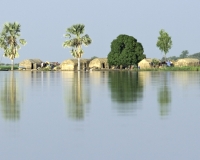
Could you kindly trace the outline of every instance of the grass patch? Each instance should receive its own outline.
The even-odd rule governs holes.
[[[3,70],[1,71],[7,70],[11,70],[11,66],[9,65],[0,65],[0,71]],[[19,69],[17,68],[19,67],[15,65],[13,68],[15,70]]]
[[[156,68],[144,69],[140,69],[140,71],[200,71],[200,66],[186,66],[182,67],[170,67]]]

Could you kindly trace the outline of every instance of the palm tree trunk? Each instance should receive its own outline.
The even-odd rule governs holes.
[[[14,61],[15,60],[11,59],[11,69],[13,72]]]
[[[78,71],[80,71],[80,58],[78,58]]]

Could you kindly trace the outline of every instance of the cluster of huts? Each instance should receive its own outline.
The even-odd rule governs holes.
[[[84,70],[93,69],[108,69],[109,67],[107,60],[107,58],[96,58],[94,59],[80,59],[80,68],[81,70],[86,69]],[[37,69],[41,67],[41,64],[43,61],[39,59],[28,59],[19,63],[19,68],[28,70]],[[59,63],[59,68],[62,70],[77,70],[78,66],[78,60],[76,59],[66,59],[68,60],[64,60],[60,65]],[[53,64],[55,62],[49,62]]]
[[[182,58],[184,59],[179,59],[173,62],[171,62],[173,66],[177,67],[190,66],[199,66],[200,64],[200,60],[195,58]],[[151,66],[153,59],[149,58],[146,58],[142,60],[138,63],[138,65],[140,68],[141,69],[147,69],[152,68],[152,64]]]
[[[109,65],[107,59],[108,58],[96,58],[94,59],[80,59],[80,68],[81,70],[88,69],[86,70],[93,69],[109,69]],[[42,66],[41,65],[41,64],[43,61],[39,59],[28,59],[19,63],[19,67],[22,68],[27,69],[25,70],[37,69]],[[177,61],[173,62],[173,66],[180,66],[178,67],[185,66],[196,66],[200,65],[200,61],[198,59],[192,58],[185,58],[183,59],[178,59]],[[78,60],[76,59],[66,59],[68,60],[64,60],[60,65],[59,63],[59,68],[62,70],[77,70],[78,64]],[[141,69],[147,69],[152,68],[151,62],[152,64],[153,59],[147,58],[145,58],[138,63],[138,65],[140,68]]]

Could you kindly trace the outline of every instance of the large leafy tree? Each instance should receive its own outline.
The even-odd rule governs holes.
[[[120,66],[137,65],[139,64],[137,63],[146,57],[146,55],[142,53],[144,53],[144,50],[142,44],[138,42],[137,41],[134,37],[126,35],[119,35],[118,37],[111,42],[111,50],[107,57],[109,65]]]
[[[83,53],[82,45],[88,46],[92,41],[88,34],[86,34],[82,36],[80,36],[84,33],[85,25],[81,24],[75,24],[77,25],[73,25],[69,28],[67,28],[66,32],[65,37],[69,39],[67,40],[63,43],[63,47],[65,48],[66,47],[72,48],[70,52],[71,52],[72,56],[78,59],[78,70],[80,70],[80,59],[82,56],[84,52]]]
[[[160,35],[158,38],[157,45],[156,43],[157,47],[162,51],[160,52],[164,52],[165,60],[166,58],[166,54],[168,53],[172,46],[172,42],[171,38],[167,32],[164,32],[166,31],[162,29],[162,31],[161,29],[159,33]]]
[[[19,55],[18,51],[21,47],[20,44],[23,45],[25,45],[27,42],[23,39],[19,39],[20,35],[20,29],[21,25],[19,23],[15,22],[13,23],[6,23],[3,25],[3,29],[0,35],[0,49],[1,47],[4,51],[4,57],[11,59],[12,65],[11,70],[13,70],[14,60],[15,58],[19,57]]]

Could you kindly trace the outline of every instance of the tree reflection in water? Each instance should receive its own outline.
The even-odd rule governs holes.
[[[161,87],[159,90],[158,95],[158,101],[160,105],[160,115],[163,116],[170,114],[169,113],[169,106],[171,102],[171,93],[167,86],[163,86],[165,87]]]
[[[1,110],[3,114],[3,117],[7,120],[11,120],[15,121],[19,119],[20,117],[20,103],[21,101],[19,91],[17,85],[15,76],[13,71],[11,71],[10,74],[6,74],[5,80],[4,83],[5,83],[2,88],[0,92],[1,95],[0,96]]]
[[[109,72],[109,86],[111,90],[111,99],[119,104],[117,108],[119,112],[127,112],[134,111],[136,108],[137,110],[136,105],[133,104],[133,102],[135,103],[142,99],[143,97],[143,80],[140,76],[138,72],[127,72],[122,71],[118,72]]]
[[[162,84],[163,83],[161,87],[159,88],[158,93],[158,102],[160,106],[160,115],[163,116],[167,116],[169,114],[170,108],[169,109],[171,102],[171,91],[168,86],[167,84],[168,80],[167,77],[168,79],[167,75],[169,74],[165,73],[162,73],[165,75],[161,75],[163,79],[161,79]]]
[[[69,72],[67,73],[69,77],[67,78],[71,78],[71,83],[70,81],[71,86],[69,86],[65,89],[66,95],[65,99],[67,104],[67,112],[70,118],[74,119],[75,120],[83,120],[85,116],[85,111],[86,113],[87,108],[84,106],[90,102],[89,97],[89,89],[83,88],[84,87],[82,83],[81,74],[82,76],[84,75],[80,73],[80,71],[77,72]]]

